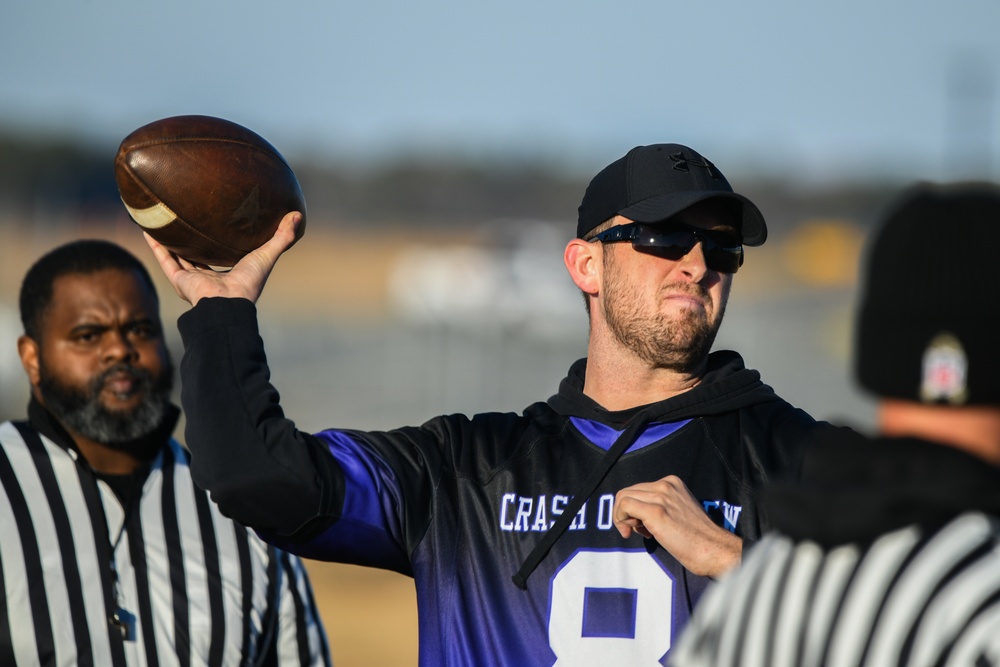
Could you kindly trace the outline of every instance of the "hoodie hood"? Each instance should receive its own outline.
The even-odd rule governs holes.
[[[706,374],[698,385],[683,393],[662,401],[621,411],[609,411],[583,393],[587,359],[580,359],[572,365],[566,378],[561,381],[558,392],[547,401],[550,407],[563,416],[579,417],[622,428],[641,412],[647,422],[668,422],[691,418],[728,413],[756,404],[780,400],[771,387],[761,381],[759,372],[745,367],[742,357],[735,351],[718,351],[709,355]]]

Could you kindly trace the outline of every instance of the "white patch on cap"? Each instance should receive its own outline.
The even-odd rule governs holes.
[[[953,404],[962,404],[968,399],[967,380],[968,360],[960,341],[951,333],[941,333],[932,340],[924,352],[922,381],[920,393],[922,400],[929,402],[945,400]]]
[[[160,203],[148,208],[140,209],[134,208],[125,203],[125,206],[133,219],[142,227],[146,229],[156,229],[164,227],[177,219],[176,214],[164,204]]]

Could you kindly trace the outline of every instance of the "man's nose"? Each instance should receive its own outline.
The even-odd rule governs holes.
[[[137,358],[138,354],[136,347],[130,339],[126,332],[115,329],[111,329],[106,333],[104,342],[103,353],[106,360],[114,361],[121,360],[133,361]]]

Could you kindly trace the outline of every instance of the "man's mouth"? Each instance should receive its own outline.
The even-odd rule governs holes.
[[[139,378],[132,373],[122,372],[116,372],[107,376],[104,381],[103,385],[105,389],[121,399],[127,398],[134,394],[139,384]]]
[[[703,295],[687,291],[669,291],[664,295],[664,300],[673,303],[704,310],[707,308],[708,299]]]
[[[694,306],[703,307],[705,304],[704,299],[698,296],[686,293],[677,293],[673,294],[668,294],[666,298],[670,300],[684,303],[685,302]]]

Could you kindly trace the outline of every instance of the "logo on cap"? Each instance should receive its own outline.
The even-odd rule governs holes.
[[[967,381],[968,359],[960,341],[951,333],[941,333],[932,340],[924,352],[922,381],[920,393],[921,399],[927,402],[944,401],[954,404],[962,404],[968,399]]]
[[[713,179],[718,179],[722,176],[713,163],[702,157],[701,159],[695,158],[686,158],[682,152],[678,152],[669,155],[669,159],[674,162],[673,169],[677,171],[690,172],[689,165],[705,168],[709,170],[710,174]]]

